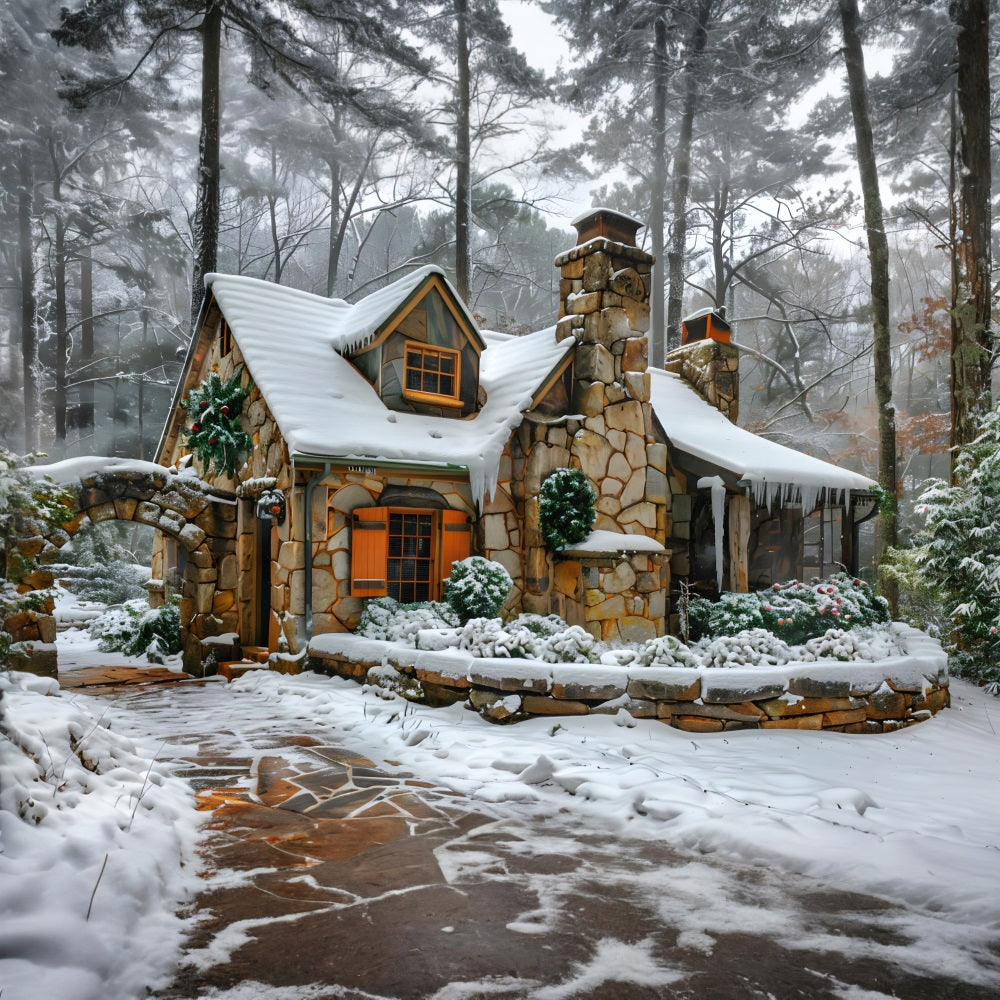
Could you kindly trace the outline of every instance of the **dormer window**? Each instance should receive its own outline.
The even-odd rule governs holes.
[[[426,269],[419,281],[412,281],[405,295],[391,296],[392,285],[373,294],[379,309],[385,311],[385,318],[371,329],[356,347],[347,349],[343,354],[369,383],[388,409],[450,419],[460,419],[474,415],[486,400],[480,384],[480,357],[486,345],[471,315],[442,275],[431,269]],[[362,309],[363,318],[376,311]]]
[[[405,378],[402,395],[407,399],[439,406],[461,407],[463,403],[460,397],[460,354],[458,350],[421,344],[407,343],[405,351]]]

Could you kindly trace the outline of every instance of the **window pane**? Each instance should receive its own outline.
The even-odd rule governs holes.
[[[408,537],[403,540],[403,550],[402,555],[412,557],[422,554],[418,552],[418,539],[415,537]]]
[[[390,535],[388,539],[388,553],[389,557],[398,557],[402,555],[402,537],[398,535]]]
[[[426,371],[438,371],[439,365],[439,357],[434,354],[425,354],[423,361],[423,366]]]
[[[442,375],[440,378],[440,385],[439,392],[443,395],[454,395],[454,386],[453,377],[448,375]]]
[[[387,562],[387,579],[391,581],[398,581],[401,577],[401,562],[397,559],[392,559]]]
[[[454,372],[454,358],[450,356],[442,356],[440,360],[440,368],[441,372],[451,374]]]
[[[406,388],[412,390],[420,390],[421,382],[421,375],[419,370],[409,369],[406,373]]]
[[[398,599],[401,603],[412,603],[414,600],[414,588],[412,583],[400,584],[400,595]]]
[[[430,560],[419,560],[416,564],[416,579],[419,581],[429,581],[430,577]]]
[[[431,547],[430,538],[421,538],[416,540],[417,546],[416,550],[413,554],[421,558],[429,558],[431,554]]]
[[[429,584],[423,583],[419,583],[413,588],[414,592],[414,596],[413,600],[418,601],[427,601],[430,599]]]

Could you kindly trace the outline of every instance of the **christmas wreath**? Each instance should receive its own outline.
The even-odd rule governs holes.
[[[549,548],[555,551],[584,540],[589,534],[595,521],[596,515],[594,507],[596,495],[588,480],[580,469],[556,469],[542,484],[539,493],[539,518],[542,535]]]
[[[182,404],[191,416],[191,425],[186,431],[186,445],[198,458],[206,475],[214,465],[216,472],[234,475],[241,457],[252,448],[252,439],[241,426],[240,419],[243,404],[250,391],[250,386],[243,387],[240,383],[242,369],[238,369],[232,377],[224,382],[216,372],[211,373],[198,389],[192,390]]]

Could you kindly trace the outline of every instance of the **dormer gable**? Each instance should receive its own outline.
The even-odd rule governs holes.
[[[480,386],[480,358],[485,346],[472,318],[443,275],[435,270],[430,272],[398,304],[378,326],[365,344],[343,353],[373,387],[386,407],[393,410],[456,417],[468,416],[478,411],[484,401]]]

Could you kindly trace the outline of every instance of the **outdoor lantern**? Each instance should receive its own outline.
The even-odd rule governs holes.
[[[286,516],[286,499],[282,491],[277,489],[272,489],[261,492],[256,505],[256,516],[261,519],[274,521],[278,525],[283,524]]]

